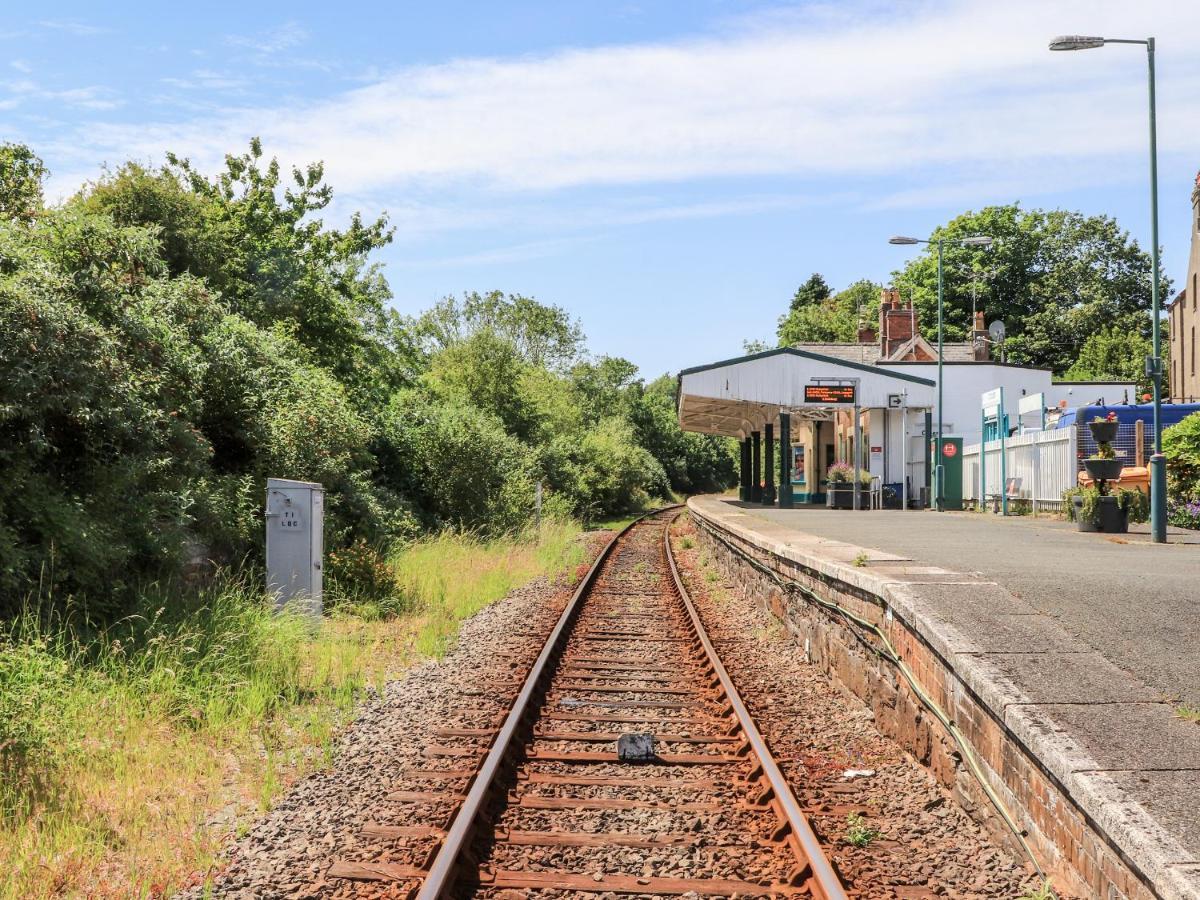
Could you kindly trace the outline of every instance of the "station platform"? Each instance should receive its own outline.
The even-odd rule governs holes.
[[[1128,535],[1082,534],[1070,523],[1047,517],[1000,517],[988,514],[884,511],[846,511],[809,507],[781,510],[710,495],[688,501],[693,515],[711,521],[742,542],[878,598],[890,618],[894,611],[1022,753],[1027,754],[1141,883],[1129,896],[1200,897],[1200,726],[1187,712],[1200,708],[1200,535],[1174,529],[1167,545],[1154,544],[1139,529]]]

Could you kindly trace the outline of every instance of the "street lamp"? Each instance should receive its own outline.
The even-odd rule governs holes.
[[[993,237],[978,235],[957,239],[937,238],[925,239],[903,236],[894,236],[888,240],[891,245],[913,245],[920,244],[937,245],[938,300],[937,305],[937,360],[938,364],[937,387],[937,420],[936,459],[934,469],[934,484],[935,506],[939,512],[944,511],[944,469],[942,461],[943,439],[943,364],[944,360],[943,317],[944,286],[943,267],[943,245],[948,244],[972,247],[989,247],[993,242]]]
[[[1162,371],[1160,315],[1160,273],[1158,221],[1155,81],[1155,38],[1137,39],[1113,39],[1096,36],[1069,35],[1055,38],[1048,47],[1053,51],[1068,51],[1101,48],[1106,44],[1131,44],[1144,45],[1147,50],[1149,91],[1149,127],[1152,247],[1152,356],[1147,363],[1153,386],[1153,415],[1154,451],[1150,460],[1150,489],[1152,541],[1166,542],[1167,527],[1165,458],[1162,453],[1161,436],[1161,401]]]

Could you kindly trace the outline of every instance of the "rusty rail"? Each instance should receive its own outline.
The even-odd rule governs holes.
[[[635,519],[606,545],[576,589],[537,656],[490,747],[477,769],[426,873],[404,867],[383,875],[400,878],[424,875],[417,899],[430,900],[448,895],[461,873],[464,854],[476,833],[489,798],[531,713],[538,709],[539,697],[568,643],[585,600],[599,581],[601,571],[622,539],[649,516],[670,513],[672,506]],[[785,840],[798,864],[794,881],[774,886],[789,894],[791,885],[803,884],[805,893],[826,900],[845,900],[846,893],[709,638],[698,613],[681,580],[670,548],[670,521],[664,531],[662,551],[673,580],[673,592],[688,614],[680,623],[694,634],[693,653],[699,644],[717,681],[709,687],[716,693],[718,685],[733,726],[730,735],[740,730],[738,755],[746,754],[757,762],[755,777],[767,781],[758,803],[773,810],[781,826],[778,840]],[[628,892],[679,893],[695,888],[689,879],[651,878],[631,879],[617,876],[600,878],[564,873],[511,871],[497,873],[490,886],[527,889],[550,888]],[[592,843],[662,846],[662,841],[635,840],[631,835],[572,835],[568,845],[588,846]],[[510,843],[562,842],[562,835],[515,832],[506,835]],[[676,754],[664,755],[662,762],[710,764],[730,756]],[[716,878],[708,885],[722,893],[755,891],[758,885]],[[609,754],[574,751],[561,756],[574,761],[607,759]],[[538,808],[579,807],[581,800],[556,801],[552,798],[540,801]],[[668,695],[673,699],[646,705],[671,705],[678,689],[661,686],[637,689]],[[590,804],[618,808],[627,800],[590,800]],[[569,732],[548,734],[551,739],[590,737]],[[682,843],[689,835],[674,835],[671,840]],[[730,742],[728,736],[709,743]],[[541,753],[535,759],[556,757]]]
[[[664,531],[664,550],[676,591],[688,612],[693,626],[713,668],[716,672],[737,720],[760,764],[773,792],[777,811],[787,822],[802,854],[807,860],[811,870],[814,895],[829,900],[847,900],[841,880],[834,871],[787,781],[783,775],[708,636],[698,612],[681,580],[670,545],[670,526]]]
[[[454,881],[455,870],[462,850],[470,838],[487,795],[507,755],[513,740],[529,708],[538,684],[547,673],[550,661],[560,648],[583,598],[591,588],[600,570],[621,538],[651,513],[647,513],[631,522],[608,542],[584,577],[565,608],[529,673],[487,755],[472,781],[471,786],[445,837],[417,896],[417,900],[437,900]]]

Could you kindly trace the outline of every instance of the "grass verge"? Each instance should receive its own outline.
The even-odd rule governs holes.
[[[559,573],[575,578],[587,555],[575,524],[547,523],[536,532],[489,541],[452,533],[434,537],[395,553],[389,562],[402,601],[390,607],[346,603],[316,629],[298,616],[273,614],[255,583],[231,578],[200,594],[149,590],[138,612],[102,631],[85,632],[31,610],[15,622],[0,623],[0,872],[0,899],[85,896],[89,898],[167,897],[211,868],[229,836],[241,833],[294,781],[332,761],[335,735],[349,720],[364,688],[382,685],[421,655],[441,655],[450,646],[462,619],[539,575]]]
[[[574,522],[544,521],[539,529],[518,536],[484,540],[463,533],[447,532],[397,551],[390,561],[401,593],[411,605],[416,627],[415,650],[421,655],[441,658],[453,644],[460,622],[520,586],[546,573],[576,579],[587,554],[579,540],[580,528]]]

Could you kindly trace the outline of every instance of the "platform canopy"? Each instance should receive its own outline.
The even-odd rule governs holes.
[[[742,438],[778,420],[780,411],[802,419],[829,419],[839,409],[851,409],[853,405],[806,401],[806,385],[827,385],[857,381],[858,404],[861,409],[884,408],[898,404],[909,409],[930,409],[934,404],[936,381],[884,368],[792,348],[781,348],[682,370],[679,376],[679,419],[682,430]]]

